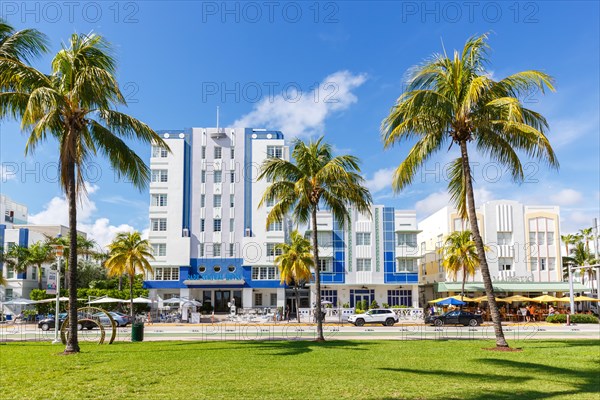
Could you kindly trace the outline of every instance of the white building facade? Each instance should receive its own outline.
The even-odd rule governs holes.
[[[559,293],[568,288],[568,284],[563,281],[560,234],[560,211],[558,206],[545,206],[525,205],[516,201],[499,200],[484,203],[477,208],[478,225],[484,242],[489,248],[486,257],[492,279],[499,292],[515,293],[522,289],[521,293]],[[452,232],[468,228],[467,224],[460,218],[454,208],[447,206],[420,221],[418,241],[424,256],[420,263],[420,282],[424,287],[424,298],[431,299],[438,293],[448,293],[455,292],[462,279],[460,272],[455,281],[450,281],[448,275],[442,266],[442,256],[438,249],[443,246],[444,239]],[[469,277],[467,290],[474,293],[482,293],[483,289],[481,273],[478,269],[474,277]]]
[[[286,223],[277,224],[267,227],[265,221],[270,205],[261,208],[257,207],[269,182],[257,180],[261,164],[269,157],[289,159],[289,151],[281,132],[244,128],[192,128],[187,130],[160,132],[171,149],[170,153],[159,147],[153,147],[150,165],[152,172],[149,239],[154,249],[156,259],[152,264],[155,273],[147,278],[145,285],[150,291],[150,296],[164,299],[179,296],[211,304],[216,312],[229,311],[228,303],[233,302],[239,307],[283,307],[285,303],[285,288],[279,284],[279,273],[274,264],[274,245],[283,242],[287,232]]]

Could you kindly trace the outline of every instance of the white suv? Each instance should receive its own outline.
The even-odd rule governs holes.
[[[362,326],[369,323],[380,323],[386,326],[392,326],[399,321],[399,317],[395,312],[389,309],[372,309],[363,314],[358,314],[352,315],[348,317],[348,321],[356,326]]]

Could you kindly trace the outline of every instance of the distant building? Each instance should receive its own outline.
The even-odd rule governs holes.
[[[27,224],[28,220],[28,210],[27,206],[16,202],[11,199],[5,195],[0,194],[0,224],[3,224],[7,227],[12,227],[13,224]]]
[[[486,255],[490,272],[496,291],[500,294],[522,294],[563,293],[568,290],[568,283],[563,281],[561,252],[559,207],[526,205],[515,201],[501,200],[485,202],[477,208],[478,223],[484,242],[490,248]],[[424,257],[420,263],[420,280],[423,300],[442,295],[460,292],[462,277],[460,273],[455,281],[450,280],[442,264],[442,256],[438,250],[451,232],[469,228],[452,207],[446,206],[419,222],[420,233],[418,239]],[[478,271],[474,277],[468,279],[467,290],[471,295],[483,294],[482,273]]]

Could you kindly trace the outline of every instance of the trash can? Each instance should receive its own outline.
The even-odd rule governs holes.
[[[141,342],[143,341],[144,329],[144,324],[140,322],[136,322],[132,324],[131,338],[132,342]]]

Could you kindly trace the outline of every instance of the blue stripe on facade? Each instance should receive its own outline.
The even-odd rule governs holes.
[[[0,224],[0,251],[4,251],[5,239],[5,235],[6,225],[2,224]],[[2,262],[0,262],[0,270],[3,270],[3,266],[4,266]]]
[[[418,283],[418,273],[397,273],[395,266],[395,238],[394,209],[393,207],[383,207],[383,221],[384,243],[384,283]]]
[[[335,219],[333,222],[332,242],[333,246],[333,273],[321,273],[321,280],[323,284],[341,284],[345,283],[345,257],[344,234],[343,225],[340,225]]]
[[[244,236],[247,229],[248,229],[252,232],[252,181],[253,180],[252,175],[253,168],[252,167],[252,129],[245,129],[244,140],[244,212]]]
[[[28,247],[29,237],[29,229],[25,228],[19,228],[19,234],[18,245],[22,247]],[[19,273],[17,275],[17,279],[26,279],[27,274],[26,270],[25,272]]]
[[[186,229],[190,230],[190,215],[191,193],[191,180],[192,150],[191,152],[192,144],[192,135],[190,129],[188,134],[186,134],[184,145],[184,170],[183,183],[184,187],[183,194],[183,212],[182,229]]]

